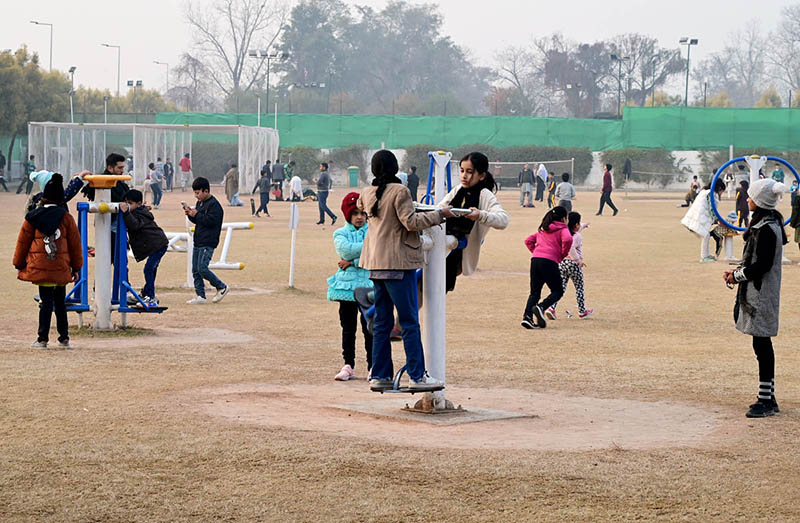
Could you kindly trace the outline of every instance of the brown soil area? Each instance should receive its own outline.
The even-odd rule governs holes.
[[[599,194],[580,193],[575,206],[593,224],[585,235],[587,298],[596,315],[589,321],[561,318],[542,331],[526,331],[518,325],[527,294],[529,257],[522,240],[541,222],[542,208],[521,209],[515,191],[499,194],[513,219],[507,231],[491,231],[484,244],[479,273],[461,278],[448,300],[448,397],[468,409],[484,408],[537,416],[472,423],[439,424],[398,417],[404,398],[374,395],[366,390],[363,351],[359,348],[355,383],[335,383],[332,378],[342,365],[337,306],[325,300],[326,278],[336,270],[330,226],[316,227],[316,204],[302,203],[295,289],[287,289],[290,240],[287,203],[270,203],[271,218],[257,219],[255,230],[236,232],[228,260],[246,263],[245,271],[220,271],[218,275],[235,289],[219,305],[187,306],[192,290],[180,288],[185,278],[185,254],[167,253],[158,272],[159,295],[168,309],[164,314],[131,316],[128,323],[154,332],[116,338],[76,336],[70,351],[28,349],[36,331],[35,287],[18,281],[10,262],[25,198],[0,192],[0,258],[8,261],[0,285],[0,521],[449,521],[744,520],[797,521],[800,459],[800,356],[797,352],[800,266],[784,267],[780,336],[776,337],[777,393],[783,413],[770,419],[748,420],[743,416],[757,389],[756,364],[748,338],[734,331],[731,315],[734,295],[719,277],[727,264],[699,264],[699,241],[680,226],[677,201],[624,201],[614,192],[621,215],[594,217]],[[191,194],[168,193],[155,217],[166,230],[183,230],[179,202]],[[249,221],[248,209],[225,207],[227,221]],[[142,264],[130,265],[133,286],[142,286]],[[572,286],[558,309],[575,311]],[[786,247],[790,259],[800,260],[796,243]],[[345,192],[338,190],[329,199],[334,209]],[[395,364],[402,364],[402,348],[395,345]]]

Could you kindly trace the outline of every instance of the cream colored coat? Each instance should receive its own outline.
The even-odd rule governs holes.
[[[424,260],[419,231],[442,223],[442,212],[432,212],[416,213],[409,189],[401,184],[394,183],[387,185],[378,206],[378,217],[369,216],[369,228],[363,244],[360,261],[360,267],[371,270],[409,270],[421,268]],[[357,208],[369,214],[376,199],[376,187],[369,187],[362,192],[357,202]]]
[[[467,246],[464,250],[462,262],[462,275],[471,275],[477,268],[482,244],[490,228],[505,229],[509,223],[509,214],[502,208],[492,190],[483,188],[480,193],[479,206],[481,216],[475,224],[467,238]],[[461,188],[460,184],[450,191],[437,205],[441,207],[450,205],[457,191]]]

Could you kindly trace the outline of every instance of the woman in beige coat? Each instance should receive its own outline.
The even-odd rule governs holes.
[[[419,231],[442,223],[443,219],[454,217],[448,205],[435,212],[416,213],[410,193],[397,177],[398,165],[396,157],[390,151],[380,150],[372,157],[371,168],[375,178],[371,187],[363,191],[357,203],[358,210],[367,211],[370,222],[361,253],[360,266],[369,270],[375,291],[375,311],[373,329],[373,363],[370,385],[371,390],[380,391],[392,388],[393,370],[390,335],[394,324],[394,309],[396,309],[402,330],[403,343],[406,355],[406,370],[410,379],[409,389],[422,391],[441,389],[443,384],[426,373],[418,318],[416,270],[424,265]]]

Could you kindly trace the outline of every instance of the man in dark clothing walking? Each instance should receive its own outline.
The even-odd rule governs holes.
[[[606,164],[603,180],[602,192],[600,202],[600,206],[597,216],[601,215],[605,204],[607,203],[612,210],[615,217],[618,213],[618,210],[611,200],[612,184],[612,173],[611,173],[613,166],[610,164]]]
[[[9,191],[4,179],[6,163],[6,159],[0,150],[0,183],[3,187],[6,192],[10,192]]]
[[[326,212],[331,218],[331,225],[334,225],[337,219],[336,215],[327,207],[327,200],[331,185],[331,179],[328,170],[328,164],[324,162],[320,164],[320,175],[316,182],[317,189],[318,205],[320,214],[320,218],[317,224],[324,224],[324,220]]]
[[[282,185],[285,178],[285,173],[283,164],[280,161],[280,159],[276,159],[276,161],[272,168],[272,182],[273,188],[277,191],[275,200],[279,201],[283,201],[283,196],[282,192],[283,190]]]
[[[419,177],[416,173],[417,167],[415,166],[411,166],[409,171],[407,182],[407,186],[411,194],[412,201],[416,202],[418,197]]]
[[[16,191],[16,194],[19,194],[25,186],[25,191],[28,196],[31,192],[33,187],[33,182],[30,178],[30,174],[33,173],[36,169],[34,161],[35,159],[34,155],[30,155],[29,160],[23,163],[23,171],[24,175]]]
[[[197,203],[193,209],[184,204],[184,211],[189,221],[195,224],[195,230],[193,238],[192,269],[196,297],[188,301],[187,304],[198,305],[207,304],[204,279],[208,281],[217,291],[211,302],[217,303],[223,299],[229,291],[229,287],[216,276],[209,268],[214,249],[218,246],[224,215],[224,210],[215,197],[210,194],[210,184],[206,178],[198,177],[193,181],[192,186]]]
[[[260,213],[263,211],[268,218],[270,215],[267,207],[269,202],[269,192],[271,188],[271,182],[269,166],[269,160],[261,170],[261,176],[253,189],[252,193],[255,194],[258,189],[260,197],[260,205],[257,211],[253,215],[256,217],[260,217]]]

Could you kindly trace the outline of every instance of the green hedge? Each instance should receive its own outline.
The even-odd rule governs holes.
[[[609,150],[602,152],[602,164],[613,164],[614,181],[615,187],[622,187],[624,183],[624,175],[623,170],[626,159],[630,159],[632,163],[632,181],[663,187],[675,181],[685,181],[691,170],[676,159],[670,151],[663,149],[643,149],[627,148],[629,149]]]

